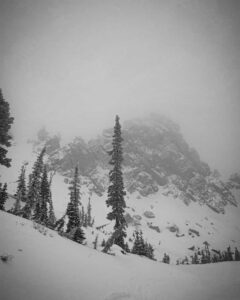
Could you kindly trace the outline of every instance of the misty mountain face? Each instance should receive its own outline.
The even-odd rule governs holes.
[[[131,194],[138,193],[140,197],[146,197],[161,190],[164,195],[172,195],[179,198],[187,205],[192,201],[197,202],[202,205],[206,205],[218,213],[224,213],[224,208],[227,204],[238,205],[233,191],[240,188],[240,178],[238,174],[233,175],[227,183],[222,182],[217,171],[211,171],[208,165],[200,160],[199,154],[187,144],[182,135],[179,126],[165,117],[155,115],[145,119],[141,119],[125,122],[122,127],[124,160],[123,165],[124,181],[126,190]],[[78,164],[82,180],[82,184],[86,185],[90,192],[97,193],[100,197],[107,189],[108,185],[109,159],[108,152],[111,148],[112,137],[113,129],[103,131],[103,135],[86,143],[82,138],[78,137],[64,147],[60,147],[59,137],[47,138],[47,150],[50,167],[65,176],[67,181],[74,167]]]

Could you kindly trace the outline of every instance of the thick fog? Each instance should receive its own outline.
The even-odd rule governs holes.
[[[60,132],[64,138],[70,138],[77,134],[87,138],[94,137],[106,127],[113,126],[115,115],[119,114],[122,122],[127,119],[144,115],[151,112],[157,112],[168,116],[180,125],[184,136],[190,145],[196,148],[203,160],[226,175],[240,170],[240,44],[240,1],[227,0],[137,1],[110,1],[16,0],[1,0],[0,5],[0,60],[1,74],[0,83],[5,99],[10,102],[12,114],[15,120],[12,130],[15,141],[19,143],[35,134],[44,124],[50,132]]]

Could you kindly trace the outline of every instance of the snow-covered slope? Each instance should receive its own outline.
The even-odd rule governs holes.
[[[180,259],[187,255],[189,257],[193,255],[193,251],[188,249],[193,246],[202,248],[205,241],[209,243],[211,249],[224,250],[230,245],[233,250],[236,247],[240,248],[240,207],[231,206],[227,206],[225,214],[217,214],[206,206],[193,202],[187,205],[178,198],[171,196],[164,196],[164,188],[153,195],[146,197],[139,197],[139,193],[130,194],[128,193],[126,197],[126,219],[128,223],[127,236],[127,241],[131,249],[133,233],[135,229],[141,229],[146,240],[153,245],[156,258],[160,261],[166,251],[171,256],[171,263],[175,264],[177,259]],[[94,229],[92,227],[93,234],[89,236],[90,240],[89,244],[91,247],[91,241],[98,234],[100,244],[104,238],[106,240],[112,231],[112,225],[110,221],[106,219],[108,211],[106,204],[107,195],[99,196],[95,194],[90,194],[86,186],[81,187],[81,203],[86,209],[89,198],[91,199],[92,209],[92,215],[95,219]],[[69,199],[68,192],[68,184],[64,183],[64,178],[59,174],[54,177],[52,189],[54,208],[58,218],[64,214]],[[96,230],[96,228],[107,224],[103,229]]]
[[[188,249],[193,246],[202,248],[205,241],[209,243],[211,248],[218,250],[225,250],[230,245],[233,251],[236,246],[240,250],[240,206],[235,206],[228,204],[225,208],[225,214],[219,214],[198,202],[191,202],[186,204],[175,191],[175,187],[167,185],[158,188],[158,191],[153,194],[143,197],[136,190],[133,194],[128,192],[125,200],[127,205],[126,213],[128,224],[128,234],[127,241],[130,247],[132,246],[132,237],[134,229],[142,229],[145,239],[153,245],[155,257],[161,261],[165,252],[169,254],[171,259],[171,263],[175,264],[177,259],[183,259],[186,255],[189,257],[193,255],[193,251]],[[92,184],[87,176],[81,176],[81,201],[86,209],[90,197],[93,211],[92,214],[95,219],[94,228],[89,229],[89,234],[87,235],[89,247],[92,247],[92,242],[98,234],[99,245],[103,239],[107,239],[112,230],[112,225],[106,218],[108,210],[105,202],[107,198],[106,191],[101,196],[90,189]],[[32,162],[36,159],[36,154],[31,153],[31,145],[27,144],[10,148],[13,159],[12,167],[8,169],[5,168],[1,181],[8,181],[9,192],[13,194],[16,190],[16,182],[22,162],[28,159],[27,174],[31,171]],[[65,212],[69,198],[68,184],[64,175],[57,173],[53,178],[52,188],[53,204],[56,215],[59,219]],[[14,203],[14,199],[11,198],[4,208],[9,209]],[[107,175],[101,173],[101,168],[98,169],[98,179]],[[97,230],[96,228],[105,224],[109,224],[102,229]],[[239,190],[235,190],[236,198],[239,197]]]
[[[218,172],[210,170],[209,166],[201,160],[196,151],[190,148],[182,136],[179,127],[171,121],[161,116],[155,116],[142,120],[135,120],[127,122],[123,127],[124,144],[124,162],[123,166],[124,182],[127,192],[126,201],[127,207],[125,216],[128,223],[127,235],[127,241],[131,249],[133,230],[141,229],[146,240],[153,245],[156,258],[161,260],[165,251],[171,256],[171,263],[176,263],[177,259],[193,255],[192,249],[202,248],[204,242],[208,242],[211,249],[224,251],[230,245],[233,251],[235,247],[240,248],[240,176],[236,174],[232,176],[228,182],[223,182]],[[69,192],[68,188],[73,168],[78,164],[81,180],[81,202],[86,209],[90,197],[95,221],[94,228],[88,229],[87,241],[90,247],[97,234],[100,243],[112,233],[112,225],[106,218],[108,210],[106,206],[109,166],[108,162],[109,158],[105,151],[111,147],[112,135],[112,130],[106,130],[103,135],[87,143],[79,137],[66,145],[61,145],[60,136],[49,136],[46,132],[42,132],[33,144],[23,144],[10,147],[9,156],[13,158],[11,168],[1,170],[1,176],[0,182],[8,182],[8,192],[14,194],[16,190],[16,182],[21,166],[24,161],[28,162],[26,174],[30,173],[37,154],[32,152],[32,145],[36,151],[47,145],[47,154],[45,158],[50,172],[56,172],[52,184],[53,205],[57,217],[61,218],[64,214],[69,200]],[[11,198],[5,206],[8,210],[13,204],[15,199]],[[102,225],[107,225],[99,229]]]
[[[6,254],[11,255],[11,260],[7,262],[0,261],[0,294],[2,300],[41,300],[45,299],[52,300],[115,300],[119,299],[154,300],[164,299],[169,300],[216,300],[238,300],[240,295],[240,262],[228,262],[215,264],[182,266],[168,265],[130,254],[124,255],[115,247],[115,256],[107,255],[92,249],[87,246],[83,246],[59,236],[51,230],[35,226],[32,222],[0,211],[0,255]]]

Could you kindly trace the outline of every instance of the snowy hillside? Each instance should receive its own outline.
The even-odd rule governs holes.
[[[164,195],[164,188],[158,194],[139,198],[137,193],[126,196],[126,219],[128,223],[127,236],[127,241],[132,247],[132,236],[135,229],[141,229],[147,240],[154,246],[156,259],[161,260],[165,252],[169,253],[172,260],[171,263],[175,264],[177,259],[182,258],[186,255],[189,257],[193,255],[193,251],[188,249],[193,246],[202,248],[205,241],[209,243],[211,248],[216,249],[224,250],[230,245],[233,249],[236,247],[240,248],[240,207],[228,206],[225,214],[218,214],[207,207],[194,202],[187,206],[180,199]],[[86,209],[89,197],[91,198],[92,208],[92,214],[95,219],[93,239],[97,234],[99,237],[99,242],[107,238],[112,231],[112,224],[106,218],[108,210],[106,204],[107,195],[99,196],[95,194],[89,194],[88,188],[84,187],[80,190],[82,194],[81,199],[82,204]],[[64,183],[63,177],[59,175],[55,175],[53,182],[53,203],[57,216],[60,217],[65,213],[66,207],[69,200],[68,192],[68,184]],[[97,230],[95,229],[106,224],[107,224],[103,229]]]
[[[9,254],[11,259],[7,262],[0,261],[0,287],[2,300],[40,300],[44,299],[53,300],[78,300],[115,300],[119,299],[154,300],[164,299],[193,300],[238,300],[240,293],[240,264],[236,262],[228,262],[215,264],[192,266],[178,266],[168,265],[131,254],[123,255],[114,245],[115,256],[108,255],[81,245],[61,237],[57,233],[39,226],[38,228],[29,221],[0,211],[0,255]]]
[[[223,183],[220,176],[212,171],[186,143],[183,138],[177,125],[165,118],[156,117],[151,119],[130,121],[126,124],[123,131],[125,141],[124,148],[124,183],[127,190],[126,203],[127,207],[125,216],[128,226],[126,240],[131,248],[133,244],[133,231],[139,229],[143,231],[144,238],[153,245],[155,258],[162,261],[164,253],[168,253],[171,259],[170,263],[175,264],[178,259],[183,259],[186,255],[189,259],[197,248],[201,249],[207,241],[211,249],[224,251],[229,245],[233,251],[235,247],[240,248],[240,183],[238,175],[232,177],[227,183]],[[98,236],[99,245],[103,240],[107,240],[112,231],[112,223],[106,219],[108,211],[106,206],[109,166],[106,151],[110,146],[112,131],[107,129],[103,135],[86,144],[82,138],[77,138],[69,144],[62,146],[58,136],[50,137],[44,130],[33,143],[35,151],[40,149],[47,143],[47,154],[45,158],[50,170],[57,173],[53,176],[52,189],[52,198],[54,210],[57,218],[61,218],[65,214],[69,197],[69,184],[72,174],[72,168],[76,163],[79,167],[81,180],[81,202],[85,209],[90,198],[92,207],[92,215],[95,220],[94,227],[88,229],[87,243],[91,248],[94,239]],[[32,144],[22,144],[11,147],[9,154],[13,159],[11,168],[3,170],[1,181],[8,183],[8,191],[13,195],[16,191],[16,182],[22,163],[27,160],[27,175],[31,172],[32,165],[36,158],[37,154],[32,152]],[[7,203],[5,208],[9,210],[15,202],[12,197]]]

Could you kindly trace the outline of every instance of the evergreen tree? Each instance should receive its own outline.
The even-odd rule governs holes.
[[[202,250],[201,255],[201,264],[206,264],[207,262],[207,258],[205,254],[205,251]]]
[[[85,236],[83,231],[81,227],[77,227],[73,236],[73,240],[78,243],[82,244],[85,239]]]
[[[40,205],[41,199],[40,201],[41,195],[40,196],[41,190],[41,177],[43,169],[43,158],[46,150],[44,146],[35,163],[34,164],[32,173],[30,177],[29,183],[29,187],[28,192],[26,204],[23,210],[23,217],[30,219],[32,216],[33,212],[40,211]]]
[[[168,264],[170,263],[170,259],[169,254],[168,256],[165,252],[164,255],[162,262]],[[187,261],[187,262],[188,264],[188,259],[186,260],[186,258],[184,259]]]
[[[108,198],[106,201],[107,207],[111,206],[112,211],[108,213],[107,218],[110,220],[115,220],[115,224],[114,227],[115,231],[121,229],[120,235],[118,237],[114,242],[121,247],[124,248],[124,237],[126,237],[126,230],[127,224],[124,217],[124,213],[126,205],[124,198],[126,194],[124,190],[123,178],[122,169],[121,171],[123,158],[122,151],[122,142],[123,140],[121,136],[121,126],[119,122],[119,118],[120,117],[116,116],[114,131],[112,145],[113,149],[108,152],[111,157],[109,164],[113,166],[112,170],[110,170],[109,174],[109,178],[110,184],[108,190]]]
[[[15,195],[16,197],[16,201],[13,210],[13,214],[18,215],[22,214],[21,213],[21,202],[26,202],[27,198],[26,184],[25,181],[25,165],[27,164],[24,164],[21,168],[20,174],[18,179],[17,181],[18,185],[17,186],[17,190]]]
[[[90,226],[91,228],[92,224],[92,218],[91,213],[92,209],[90,199],[89,197],[89,200],[87,208],[87,213],[86,220],[87,226]]]
[[[73,229],[80,226],[80,214],[79,210],[80,198],[80,181],[78,171],[78,167],[75,168],[74,177],[72,181],[71,181],[69,189],[70,191],[70,202],[68,203],[67,212],[68,219],[67,230],[66,232],[68,233]]]
[[[236,246],[235,248],[235,261],[240,261],[240,253],[237,248]]]
[[[6,167],[10,167],[11,159],[7,158],[6,156],[8,151],[6,148],[10,147],[12,138],[9,134],[9,131],[14,120],[10,115],[9,102],[5,101],[2,94],[2,90],[0,88],[0,164],[6,166]]]
[[[4,206],[6,201],[8,197],[7,190],[7,183],[4,184],[2,188],[2,184],[0,182],[0,210],[5,210]]]
[[[134,235],[134,243],[132,248],[131,253],[135,254],[139,254],[140,250],[139,251],[140,247],[140,244],[139,233],[137,230],[135,231],[133,237]]]
[[[56,218],[54,212],[53,204],[52,199],[51,187],[53,176],[54,175],[51,175],[48,183],[49,185],[49,211],[48,222],[47,226],[50,228],[54,228],[56,222]]]
[[[49,207],[49,211],[48,222],[47,226],[50,228],[54,228],[55,222],[56,222],[56,218],[54,212],[53,204],[52,199],[52,195],[51,190],[50,188]],[[50,187],[50,182],[49,184],[49,189]]]
[[[209,249],[209,244],[207,241],[203,242],[204,246],[205,244],[205,252],[204,250],[205,258],[204,256],[205,260],[204,263],[210,263],[211,261],[211,255]]]
[[[26,202],[27,198],[26,181],[25,176],[26,168],[26,164],[24,164],[21,168],[20,174],[18,179],[17,181],[18,185],[17,186],[16,197],[20,198],[21,203],[22,202]]]
[[[54,224],[53,228],[60,233],[64,232],[63,231],[63,230],[65,223],[65,217],[66,215],[63,216],[63,217],[57,220]]]
[[[134,254],[142,255],[146,255],[146,249],[143,238],[142,233],[142,231],[138,231],[136,230],[134,234],[134,239],[135,237],[133,247],[131,252]]]
[[[43,173],[41,181],[40,192],[40,197],[38,202],[35,207],[35,210],[34,219],[42,224],[47,225],[48,223],[48,206],[50,199],[50,191],[48,179],[47,170],[46,166],[44,166]]]
[[[145,248],[146,256],[151,259],[154,259],[154,250],[151,244],[149,243],[145,243]]]
[[[95,251],[97,249],[98,245],[98,235],[96,235],[96,237],[93,243]]]
[[[192,264],[198,264],[199,262],[197,253],[196,251],[192,258]]]
[[[26,166],[25,168],[26,164],[24,164],[21,169],[21,171],[17,181],[18,185],[17,184],[17,189],[16,196],[20,198],[20,201],[25,202],[26,202],[27,198],[26,180],[25,178]]]
[[[233,258],[230,246],[227,248],[227,260],[229,261],[233,261]]]

